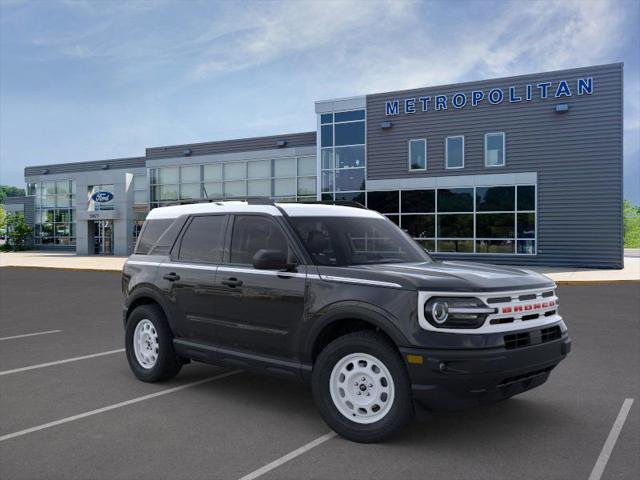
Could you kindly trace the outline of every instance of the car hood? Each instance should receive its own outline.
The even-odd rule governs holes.
[[[401,285],[405,288],[413,288],[423,290],[452,291],[490,291],[532,289],[537,288],[546,288],[554,286],[554,282],[545,276],[526,269],[478,263],[450,261],[436,261],[432,262],[366,265],[349,268],[354,274],[359,271],[365,274],[361,278],[366,279],[393,282]]]

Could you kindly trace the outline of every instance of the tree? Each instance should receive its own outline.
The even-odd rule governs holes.
[[[7,197],[25,196],[25,190],[17,187],[6,185],[0,185],[0,203],[4,203],[6,198]]]
[[[0,204],[0,231],[2,231],[3,233],[5,226],[6,228],[6,222],[7,218],[6,217],[6,213],[3,207]]]
[[[632,205],[632,203],[628,200],[624,200],[623,208],[624,224],[624,246],[627,248],[640,248],[640,207]]]
[[[32,230],[25,221],[24,214],[21,212],[17,212],[12,214],[7,215],[6,223],[8,242],[11,246],[13,250],[21,250],[25,248],[26,241],[28,237],[32,232]]]

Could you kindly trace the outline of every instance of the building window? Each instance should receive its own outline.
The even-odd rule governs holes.
[[[323,200],[355,201],[365,204],[366,152],[366,145],[365,110],[354,110],[333,113],[321,114],[320,119],[321,191]]]
[[[206,200],[235,199],[244,199],[248,197],[268,197],[280,201],[303,201],[316,200],[317,181],[316,166],[316,156],[306,156],[268,159],[199,165],[188,165],[179,167],[164,167],[151,169],[150,174],[151,183],[149,188],[151,208],[179,202],[184,203]]]
[[[34,242],[37,246],[48,245],[63,245],[72,246],[76,245],[75,230],[75,206],[76,184],[74,180],[58,180],[36,183],[31,185],[30,190],[33,194],[35,199]]]
[[[409,140],[409,150],[408,154],[409,158],[409,170],[415,171],[416,170],[427,170],[427,143],[426,139],[415,139],[413,140]]]
[[[137,175],[133,175],[133,189],[134,205],[142,205],[146,206],[148,202],[148,198],[147,196],[148,192],[147,181],[146,175],[142,174],[141,175],[135,174]]]
[[[486,133],[484,139],[484,146],[485,166],[489,167],[504,166],[505,164],[505,133]]]
[[[445,148],[446,154],[446,168],[451,169],[464,168],[464,136],[452,136],[445,139],[446,144]]]
[[[367,191],[367,207],[379,212],[397,224],[426,249],[440,253],[532,255],[536,253],[536,185],[532,185],[449,188],[415,190]]]

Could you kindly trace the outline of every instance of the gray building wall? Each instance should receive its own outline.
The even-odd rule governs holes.
[[[25,179],[26,183],[61,180],[74,180],[76,184],[75,211],[76,233],[76,246],[66,246],[50,245],[42,248],[61,250],[74,250],[81,255],[93,254],[93,233],[90,229],[90,220],[113,220],[114,238],[114,255],[128,255],[132,250],[132,235],[133,221],[135,215],[131,208],[133,203],[132,180],[133,174],[146,174],[143,157],[141,165],[138,159],[125,159],[107,160],[99,162],[83,162],[76,164],[63,164],[40,167],[26,167],[25,172]],[[90,186],[99,184],[113,184],[114,188],[114,209],[97,212],[88,212],[87,193]],[[109,164],[111,168],[89,168],[81,167],[84,163],[99,164]],[[123,164],[131,165],[124,169],[114,168]],[[45,174],[40,173],[43,168],[49,169],[49,173]],[[118,163],[120,160],[135,160],[134,162]]]
[[[34,166],[25,167],[25,177],[71,173],[77,173],[99,171],[124,169],[145,168],[145,157],[132,157],[128,158],[122,158],[93,161]]]
[[[277,148],[281,146],[291,148],[315,145],[316,141],[316,132],[304,132],[269,136],[200,143],[158,147],[146,148],[146,158],[148,160],[196,155],[222,154],[237,153],[261,150],[268,150]],[[278,145],[278,142],[287,142],[283,145]]]
[[[538,254],[532,257],[496,255],[459,256],[440,254],[439,258],[472,259],[500,263],[621,268],[623,263],[622,186],[622,108],[623,68],[622,63],[569,70],[378,94],[367,96],[367,180],[410,179],[463,175],[487,175],[507,173],[532,172],[537,174],[538,196],[537,224]],[[505,91],[505,99],[500,105],[491,105],[485,100],[479,106],[456,109],[449,104],[447,110],[434,111],[434,95],[447,95],[448,99],[457,92],[469,93],[475,89],[486,91],[497,86]],[[489,132],[506,132],[506,167],[484,167],[484,134]],[[445,136],[465,135],[465,169],[445,170]],[[508,101],[508,86],[516,86],[521,93],[526,85],[546,81],[554,82],[548,99],[540,99],[535,88],[533,100],[514,103]],[[408,139],[427,138],[427,171],[408,171]],[[431,95],[430,111],[422,112],[418,102],[415,114],[404,114],[402,99]],[[576,78],[593,76],[594,94],[579,96],[575,94]],[[574,91],[572,97],[554,98],[555,87],[560,80],[567,80]],[[385,100],[400,99],[400,114],[391,116],[385,115]],[[555,111],[555,104],[569,103],[569,112],[560,114]],[[392,121],[392,129],[381,129],[383,121]]]

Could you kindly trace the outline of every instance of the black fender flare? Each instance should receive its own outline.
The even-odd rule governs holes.
[[[137,303],[141,299],[149,299],[157,303],[164,312],[168,322],[173,329],[171,318],[172,308],[170,304],[157,288],[149,284],[142,284],[136,286],[130,293],[128,296],[124,306],[125,311],[123,320],[126,328],[126,323],[128,319],[128,315],[131,310],[131,306]]]
[[[311,327],[301,343],[302,361],[309,364],[313,362],[312,355],[313,347],[321,333],[329,326],[336,322],[347,319],[360,320],[370,324],[379,329],[389,337],[398,347],[409,345],[409,342],[398,326],[400,322],[391,313],[377,306],[365,302],[351,301],[344,301],[332,304],[318,312],[312,322]]]

